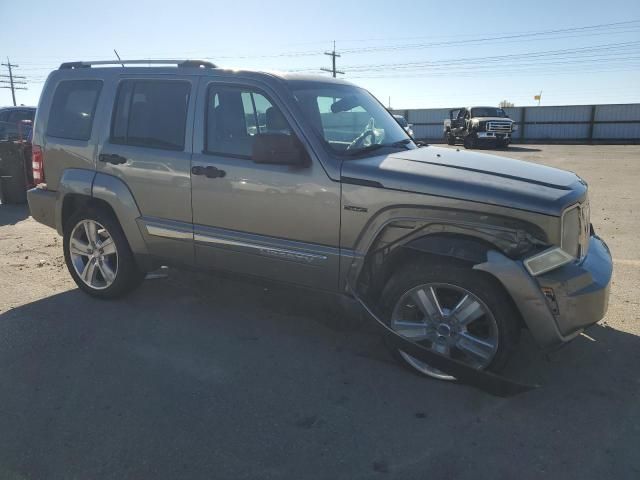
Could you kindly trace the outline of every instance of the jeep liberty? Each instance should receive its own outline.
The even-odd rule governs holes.
[[[133,291],[149,271],[167,265],[232,272],[332,292],[348,299],[352,292],[377,309],[390,329],[438,354],[480,370],[499,371],[515,348],[522,328],[527,328],[543,349],[563,345],[606,314],[612,270],[611,254],[590,223],[587,184],[575,174],[541,165],[477,153],[430,146],[418,147],[383,105],[367,91],[345,81],[316,76],[225,70],[205,61],[142,61],[65,63],[49,75],[38,105],[33,138],[33,170],[37,187],[28,192],[30,211],[35,220],[55,228],[62,237],[67,268],[80,289],[95,297],[114,298]],[[394,353],[413,370],[435,378],[451,379],[449,375],[402,351]]]

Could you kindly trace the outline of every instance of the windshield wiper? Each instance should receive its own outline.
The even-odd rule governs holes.
[[[355,156],[376,150],[383,147],[389,146],[390,145],[382,144],[373,144],[356,150],[351,151],[347,151],[346,150],[345,155],[350,156]]]
[[[374,144],[352,151],[347,151],[344,155],[351,156],[355,156],[377,150],[384,147],[399,148],[404,148],[409,149],[407,146],[412,140],[408,138],[388,144]]]
[[[404,147],[408,149],[410,149],[406,146],[413,141],[409,138],[405,138],[407,139],[400,140],[390,144],[390,146],[399,148],[400,147]]]

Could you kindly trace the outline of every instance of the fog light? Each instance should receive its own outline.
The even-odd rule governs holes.
[[[574,260],[574,258],[560,248],[554,247],[528,258],[524,261],[524,265],[531,275],[536,276],[548,272],[566,264]]]

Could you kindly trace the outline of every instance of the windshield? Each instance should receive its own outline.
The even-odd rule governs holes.
[[[391,114],[367,91],[351,85],[303,82],[298,85],[292,81],[294,95],[300,106],[306,119],[330,148],[335,152],[347,156],[354,156],[386,147],[393,148],[416,148],[412,141]]]
[[[507,116],[504,110],[500,108],[488,107],[476,107],[471,109],[471,117],[505,117]]]

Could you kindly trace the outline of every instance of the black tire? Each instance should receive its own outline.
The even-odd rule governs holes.
[[[447,143],[449,145],[455,145],[455,143],[456,137],[449,132],[446,137]]]
[[[473,135],[468,135],[464,137],[464,145],[465,149],[473,149],[475,146],[475,139]]]
[[[509,141],[499,140],[497,142],[497,148],[504,149],[508,149],[509,145]]]
[[[130,293],[136,289],[144,279],[146,273],[138,267],[125,235],[119,223],[112,213],[103,208],[91,208],[82,210],[71,215],[64,228],[63,246],[65,261],[68,269],[77,286],[86,293],[97,298],[110,299],[121,297]],[[117,267],[114,280],[108,287],[101,289],[92,288],[81,279],[73,265],[69,246],[71,233],[75,226],[83,220],[92,220],[102,225],[107,230],[113,241],[117,250]]]
[[[391,316],[396,304],[405,293],[418,286],[430,283],[448,284],[460,287],[470,292],[481,300],[489,310],[496,322],[498,335],[497,350],[486,369],[495,372],[500,371],[505,365],[518,344],[520,333],[520,325],[519,314],[513,305],[511,300],[498,281],[486,273],[475,271],[470,268],[451,263],[434,264],[425,262],[417,262],[401,268],[394,273],[388,281],[382,292],[380,306],[384,321],[391,326]],[[427,375],[410,364],[396,348],[390,347],[395,358],[397,359],[412,371],[426,377]]]

